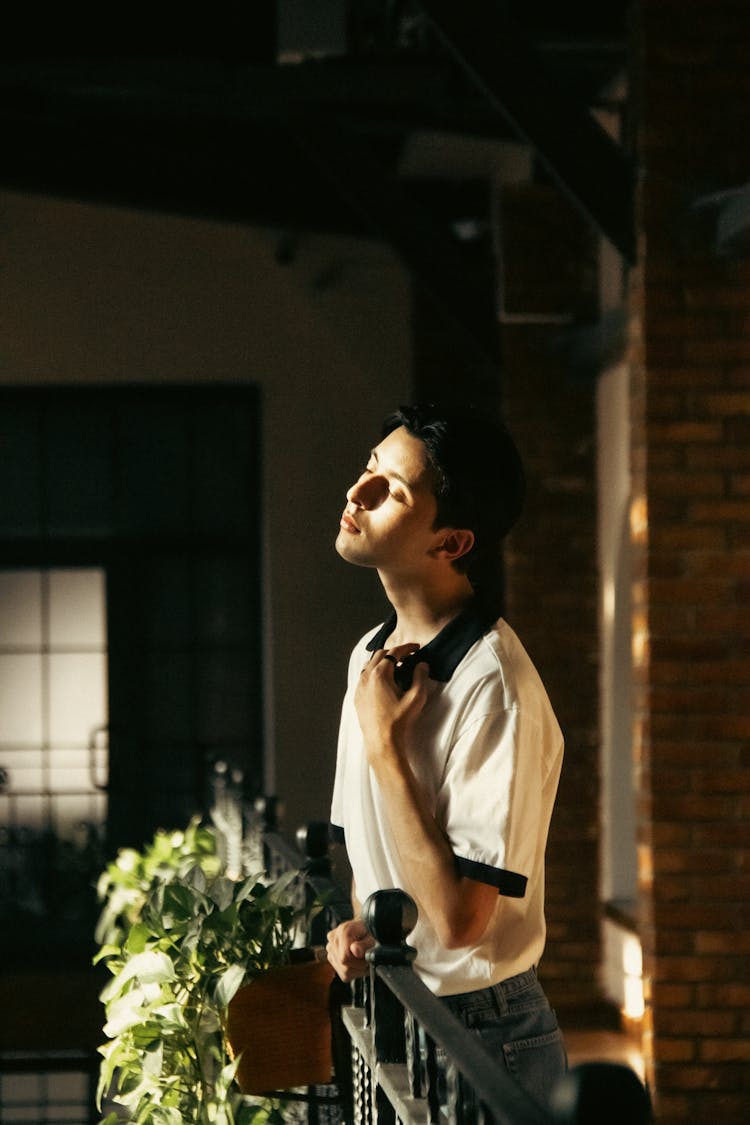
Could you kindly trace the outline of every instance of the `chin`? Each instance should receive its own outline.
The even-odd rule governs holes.
[[[345,561],[351,564],[361,566],[371,566],[372,564],[369,560],[358,555],[354,545],[347,539],[347,533],[342,532],[336,539],[335,544],[335,548],[339,556]]]
[[[346,540],[346,533],[340,532],[336,538],[335,543],[335,548],[340,557],[350,562],[350,556],[349,545]]]

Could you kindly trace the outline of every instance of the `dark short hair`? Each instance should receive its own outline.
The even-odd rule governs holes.
[[[474,586],[493,585],[500,566],[500,544],[521,515],[525,493],[525,477],[522,460],[512,437],[501,421],[487,413],[472,409],[444,408],[436,404],[428,403],[401,407],[384,421],[382,431],[383,438],[401,426],[424,444],[428,467],[432,470],[437,508],[435,527],[469,528],[474,534],[475,542],[471,550],[454,563],[457,569],[466,574]]]

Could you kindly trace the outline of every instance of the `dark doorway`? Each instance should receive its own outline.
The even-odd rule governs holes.
[[[39,669],[38,715],[21,707],[6,738],[0,729],[0,826],[0,922],[6,954],[15,960],[36,957],[45,943],[87,952],[92,919],[82,906],[98,862],[119,845],[140,846],[156,827],[181,827],[203,808],[207,775],[218,758],[242,772],[249,797],[262,791],[259,396],[255,387],[93,388],[0,390],[0,542],[7,589],[41,589],[39,641],[32,645],[22,632],[16,644],[0,619],[0,668],[9,692],[28,666]],[[88,575],[106,599],[104,642],[97,648],[67,645],[52,595],[61,589],[82,590]],[[75,727],[69,685],[76,684],[73,651],[81,664],[98,658],[105,670],[105,706],[89,711]],[[58,902],[62,875],[82,885]]]

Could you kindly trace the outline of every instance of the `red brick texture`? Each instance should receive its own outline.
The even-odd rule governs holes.
[[[631,290],[632,457],[635,498],[646,504],[647,526],[635,539],[634,595],[637,752],[640,758],[639,842],[641,926],[647,999],[644,1040],[648,1076],[661,1122],[710,1121],[714,1125],[750,1119],[750,981],[748,977],[750,750],[750,257],[717,255],[712,218],[690,206],[698,196],[750,183],[750,5],[741,0],[640,0],[634,9],[632,65],[634,134],[639,171],[638,227],[640,252]]]
[[[502,253],[497,265],[498,307],[490,309],[502,373],[503,412],[522,451],[527,469],[529,493],[525,516],[508,541],[506,556],[506,614],[540,670],[566,737],[566,757],[548,848],[547,879],[548,944],[539,972],[557,1009],[589,1007],[599,1001],[597,977],[600,954],[598,887],[598,655],[595,525],[595,388],[593,379],[575,380],[561,342],[574,323],[592,324],[596,317],[596,234],[553,188],[529,184],[504,190],[500,199]],[[417,289],[414,307],[415,347],[415,387],[418,396],[496,403],[501,388],[487,370],[472,365],[450,327]],[[497,313],[501,306],[512,317],[498,328]]]
[[[566,739],[565,759],[547,852],[547,946],[540,968],[540,976],[556,1008],[588,1007],[598,1001],[597,969],[600,958],[598,891],[598,671],[595,461],[595,388],[593,379],[577,379],[572,373],[567,352],[559,346],[578,319],[591,323],[596,301],[595,233],[553,188],[526,186],[503,190],[502,209],[505,245],[499,278],[504,308],[512,317],[503,324],[504,415],[523,453],[528,477],[527,512],[509,538],[506,553],[506,615],[540,670]]]

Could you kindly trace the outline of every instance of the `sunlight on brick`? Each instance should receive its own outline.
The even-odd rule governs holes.
[[[630,508],[630,523],[631,543],[643,544],[647,541],[648,523],[648,514],[647,501],[645,496],[634,496],[631,501]]]

